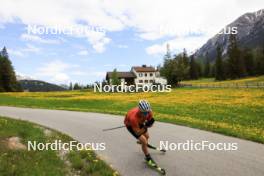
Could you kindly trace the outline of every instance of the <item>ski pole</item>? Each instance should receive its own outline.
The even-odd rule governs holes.
[[[149,144],[147,144],[148,147],[155,150],[163,152],[167,152],[166,151],[165,149],[160,149]]]
[[[121,126],[116,127],[112,128],[104,129],[102,130],[105,131],[113,130],[126,127],[127,126],[123,125]]]
[[[147,144],[147,147],[151,149],[152,149],[166,153],[165,152],[167,151],[164,149],[160,149],[149,144]],[[139,141],[137,141],[137,144],[141,144],[141,142]]]

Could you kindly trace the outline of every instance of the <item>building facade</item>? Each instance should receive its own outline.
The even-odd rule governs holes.
[[[167,80],[164,78],[160,76],[160,72],[153,67],[151,66],[141,65],[143,66],[133,66],[129,72],[117,72],[117,76],[119,80],[120,78],[121,84],[134,85],[132,84],[145,85],[149,85],[158,84],[165,85],[167,84]],[[107,72],[106,77],[107,83],[111,85],[113,72]]]

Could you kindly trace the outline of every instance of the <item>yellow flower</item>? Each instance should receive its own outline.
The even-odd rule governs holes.
[[[116,170],[113,174],[113,176],[118,176],[119,175],[117,171]]]

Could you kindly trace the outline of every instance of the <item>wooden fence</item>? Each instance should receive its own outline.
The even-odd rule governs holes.
[[[206,84],[202,83],[204,84],[181,84],[181,83],[177,86],[180,87],[187,87],[204,88],[264,88],[264,82],[258,82],[256,83],[224,83]]]

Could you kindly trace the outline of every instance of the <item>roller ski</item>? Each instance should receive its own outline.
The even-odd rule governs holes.
[[[145,159],[147,164],[150,168],[151,168],[155,170],[162,175],[166,175],[166,173],[165,169],[162,168],[158,166],[154,160],[152,159],[150,155],[148,155],[148,157],[147,155]]]
[[[166,150],[165,149],[161,149],[153,146],[149,144],[146,146],[151,149],[156,150],[161,152],[166,153]],[[141,142],[139,141],[137,141],[137,144],[141,144]]]

